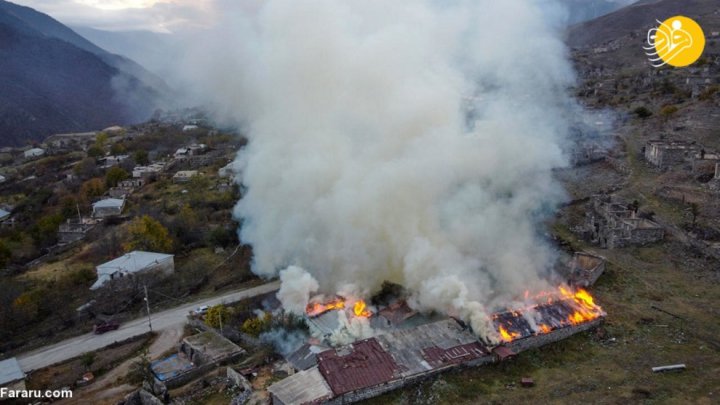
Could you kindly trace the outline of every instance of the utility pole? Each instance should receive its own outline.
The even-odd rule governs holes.
[[[224,304],[220,304],[222,305],[219,308],[219,315],[220,331],[221,336],[223,331],[222,322],[222,317],[224,308]]]
[[[151,314],[150,309],[149,301],[148,292],[146,284],[143,284],[144,288],[145,297],[144,299],[146,303],[146,307],[150,332],[152,332]]]

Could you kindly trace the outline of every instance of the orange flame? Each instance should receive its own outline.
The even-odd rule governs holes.
[[[520,333],[516,332],[508,332],[502,325],[500,326],[499,327],[499,332],[501,336],[503,341],[508,342],[509,342],[519,337],[520,337]]]
[[[569,304],[573,311],[564,321],[560,321],[560,326],[577,325],[596,319],[604,315],[602,308],[595,303],[593,298],[585,289],[580,289],[573,291],[563,286],[559,286],[557,292],[552,293],[542,292],[535,297],[535,302],[545,302],[550,305],[555,301],[563,301]],[[508,331],[507,326],[503,325],[498,325],[498,331],[503,342],[509,342],[522,336],[519,332]],[[544,324],[538,324],[535,334],[544,334],[549,333],[554,329],[550,325]],[[509,312],[515,317],[522,316],[523,310],[510,310]],[[525,310],[532,310],[535,306],[525,308]],[[528,294],[527,290],[524,295],[527,301]],[[493,319],[498,319],[496,314]]]
[[[318,316],[328,311],[332,310],[336,310],[345,308],[345,300],[341,296],[331,301],[324,303],[316,302],[308,304],[306,308],[306,312],[308,316],[313,317]]]
[[[353,311],[356,317],[363,317],[367,318],[371,316],[373,314],[368,310],[366,308],[366,304],[363,300],[359,300],[354,304]]]

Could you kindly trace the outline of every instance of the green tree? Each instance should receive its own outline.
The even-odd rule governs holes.
[[[78,202],[76,198],[71,195],[65,195],[61,200],[61,214],[65,219],[72,218],[77,218],[78,214]]]
[[[113,155],[120,155],[126,152],[126,148],[122,143],[118,142],[113,144],[110,149],[110,153]]]
[[[147,151],[143,149],[139,150],[138,150],[134,153],[133,158],[136,164],[141,165],[146,165],[149,163],[149,159]]]
[[[88,156],[96,159],[103,156],[105,153],[103,149],[99,146],[97,145],[93,145],[88,149],[87,154]]]
[[[86,370],[90,370],[90,368],[95,361],[96,360],[96,356],[95,352],[87,352],[81,356],[81,364],[84,366]]]
[[[109,138],[108,134],[104,132],[101,132],[97,134],[95,142],[95,145],[101,148],[104,148]]]
[[[148,215],[136,218],[129,224],[128,229],[130,237],[130,241],[124,245],[126,251],[139,250],[145,250],[159,252],[171,252],[173,248],[173,242],[169,235],[168,229],[164,227],[161,223]]]
[[[205,315],[205,323],[209,326],[215,328],[219,328],[227,323],[229,319],[230,311],[223,305],[221,304],[210,307]]]
[[[130,177],[128,172],[122,168],[117,166],[113,166],[107,171],[105,181],[107,187],[115,187],[121,181],[126,179]]]
[[[64,218],[61,214],[54,214],[41,217],[31,229],[31,234],[37,245],[42,246],[51,244],[55,242],[59,225],[63,222]]]

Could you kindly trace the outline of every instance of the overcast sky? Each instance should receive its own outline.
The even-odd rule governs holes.
[[[185,28],[209,25],[224,2],[234,2],[238,0],[10,0],[15,3],[31,7],[47,14],[67,25],[84,26],[107,30],[149,30],[163,32],[171,32]],[[245,3],[254,3],[254,0],[241,0]]]

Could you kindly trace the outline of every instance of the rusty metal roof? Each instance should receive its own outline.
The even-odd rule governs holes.
[[[423,358],[434,368],[442,367],[442,366],[454,364],[459,364],[479,358],[488,355],[489,353],[486,348],[476,342],[460,345],[445,349],[435,346],[429,347],[422,349]]]
[[[363,388],[374,386],[392,380],[399,368],[393,358],[379,343],[375,338],[370,338],[336,350],[329,350],[318,354],[318,369],[325,378],[332,391],[336,396]]]

